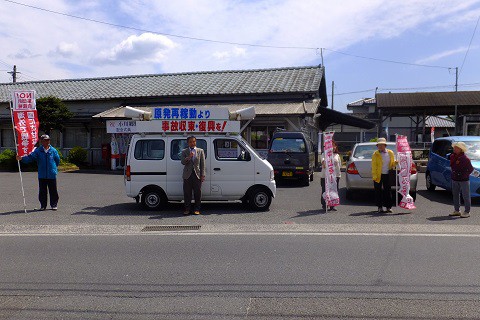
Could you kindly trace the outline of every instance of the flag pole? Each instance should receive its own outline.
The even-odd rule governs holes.
[[[21,185],[22,195],[23,199],[24,209],[25,213],[27,213],[26,204],[25,194],[24,189],[22,173],[20,164],[20,160],[17,160],[17,164],[19,172]],[[15,145],[16,150],[15,151],[16,157],[18,154],[17,152],[18,150],[15,127],[13,115],[13,108],[11,100],[10,103],[10,109],[12,124],[13,134]]]

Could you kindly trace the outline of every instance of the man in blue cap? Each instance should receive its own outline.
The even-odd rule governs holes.
[[[57,150],[50,145],[50,136],[45,134],[40,137],[41,145],[28,155],[22,157],[17,155],[15,159],[20,160],[24,163],[37,162],[38,168],[39,191],[40,211],[46,210],[47,204],[47,189],[50,196],[50,205],[53,210],[57,210],[57,207],[59,198],[57,188],[57,183],[56,179],[57,173],[57,168],[60,162],[60,157]]]

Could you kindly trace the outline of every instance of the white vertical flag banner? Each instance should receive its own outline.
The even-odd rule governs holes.
[[[399,205],[402,208],[411,210],[416,208],[414,202],[413,198],[409,195],[410,189],[410,173],[413,161],[412,156],[411,150],[406,136],[399,135],[396,140],[397,148],[397,158],[399,169],[398,177],[399,185],[397,192],[402,195],[402,199]]]
[[[334,132],[330,132],[328,133],[324,133],[324,137],[325,173],[325,185],[326,189],[323,195],[322,195],[325,200],[327,206],[331,207],[340,205],[340,201],[338,191],[336,177],[334,164],[333,139]]]

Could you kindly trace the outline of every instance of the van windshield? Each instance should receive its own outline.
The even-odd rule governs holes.
[[[242,137],[241,136],[241,140],[250,152],[254,153],[257,157],[263,159],[261,158],[265,158],[259,154],[255,149],[256,148],[254,148]]]
[[[306,151],[306,144],[303,138],[284,138],[278,137],[273,140],[270,150],[270,152],[276,152],[283,153],[288,152],[305,153]]]
[[[467,157],[471,160],[476,161],[480,161],[480,141],[465,141],[463,142],[467,145],[468,149],[466,153]]]

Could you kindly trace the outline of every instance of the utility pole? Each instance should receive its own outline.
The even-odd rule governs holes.
[[[455,135],[458,135],[458,110],[457,99],[458,95],[456,93],[455,96]],[[458,92],[458,67],[456,67],[456,75],[455,88],[455,92]]]
[[[20,73],[18,72],[17,72],[17,68],[15,64],[13,67],[13,71],[9,72],[8,73],[12,75],[12,82],[15,83],[16,83],[17,77],[17,73]]]
[[[334,110],[334,81],[332,81],[332,98],[331,109]]]

